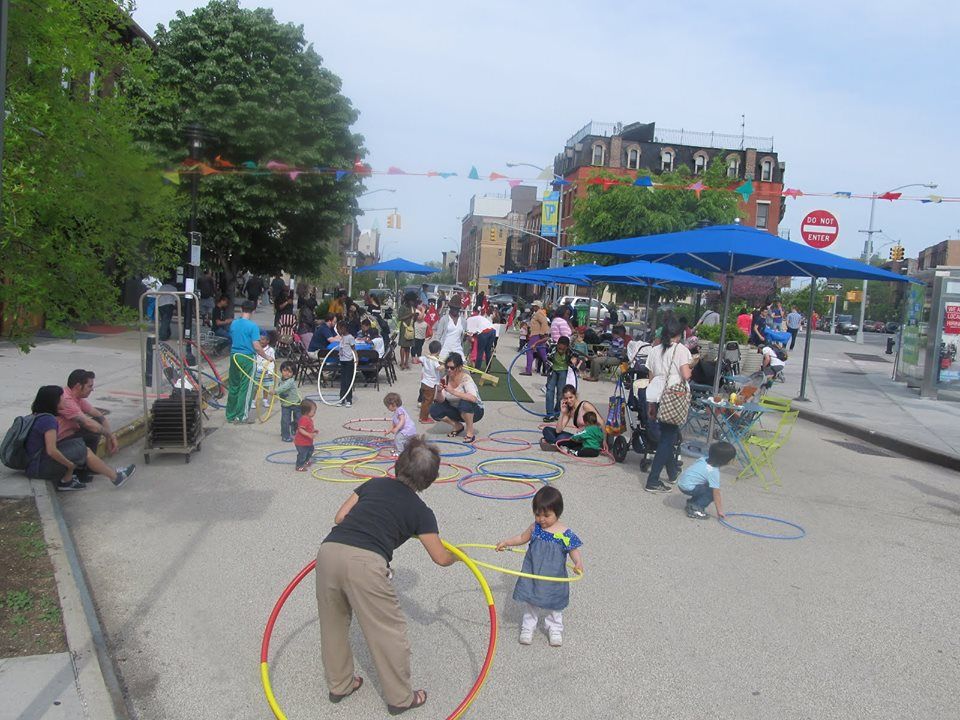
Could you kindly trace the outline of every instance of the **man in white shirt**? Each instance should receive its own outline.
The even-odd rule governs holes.
[[[768,345],[764,345],[761,351],[763,356],[762,365],[762,372],[768,377],[773,377],[782,371],[785,366],[785,361],[780,359],[774,349]]]

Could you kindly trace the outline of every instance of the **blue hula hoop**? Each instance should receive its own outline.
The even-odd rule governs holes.
[[[526,348],[517,354],[512,361],[506,371],[506,379],[508,391],[515,404],[523,411],[536,417],[541,418],[542,414],[527,408],[517,399],[512,382],[513,382],[512,375],[513,368],[519,358],[526,355]]]
[[[297,451],[294,449],[285,449],[269,453],[265,458],[266,462],[274,464],[295,464],[296,462],[295,457],[292,461],[272,459],[274,458],[286,455],[295,455]],[[312,458],[316,458],[318,452],[323,452],[327,454],[327,457],[319,458],[320,459],[330,459],[330,455],[329,451],[323,449],[315,446]]]
[[[526,441],[520,440],[499,440],[494,437],[498,435],[512,433],[531,433],[539,436],[543,435],[541,431],[532,429],[510,429],[506,430],[499,430],[489,433],[488,438],[495,442],[507,445],[515,445],[522,446],[527,444]]]
[[[560,464],[536,458],[536,464],[552,466],[558,472],[552,473],[548,472],[543,474],[501,472],[487,471],[484,466],[489,463],[516,461],[528,461],[532,458],[518,457],[507,457],[505,458],[493,458],[484,460],[477,464],[477,474],[488,475],[496,475],[505,478],[521,480],[536,480],[547,483],[557,479],[565,473],[565,468]]]
[[[447,444],[463,449],[463,451],[458,453],[449,453],[440,452],[440,457],[449,458],[463,457],[471,455],[478,451],[471,445],[449,440],[438,440],[428,439],[428,442],[435,444]]]
[[[786,540],[797,540],[805,537],[806,533],[803,527],[795,523],[781,519],[765,515],[748,513],[727,513],[726,517],[747,517],[761,519],[785,525],[793,528],[800,532],[796,535],[776,535],[753,532],[735,526],[728,522],[723,518],[718,518],[719,522],[725,526],[737,532],[751,536],[765,539]]]
[[[511,482],[515,481],[529,484],[537,481],[534,479],[516,478],[508,479],[498,478],[489,476],[483,473],[473,473],[457,480],[457,488],[468,495],[485,499],[509,501],[514,500],[523,500],[533,498],[537,491],[535,488],[528,493],[515,496],[501,496],[482,493],[465,488],[466,481],[478,478],[482,478],[491,481]]]

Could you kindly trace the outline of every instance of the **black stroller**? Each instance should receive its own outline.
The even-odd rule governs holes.
[[[640,469],[645,473],[649,468],[660,438],[659,425],[650,421],[646,396],[646,383],[636,381],[649,380],[649,370],[639,357],[632,368],[619,376],[615,390],[615,397],[622,398],[629,439],[623,434],[615,437],[610,444],[610,451],[616,461],[622,463],[631,449],[641,456]],[[678,433],[674,451],[679,467],[683,464],[680,450],[682,441],[682,433]]]

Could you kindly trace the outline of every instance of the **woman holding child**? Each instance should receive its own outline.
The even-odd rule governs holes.
[[[586,427],[585,414],[592,412],[599,418],[603,416],[590,401],[579,401],[576,386],[567,384],[562,389],[559,418],[554,425],[549,425],[543,428],[540,444],[541,449],[545,451],[554,451],[557,441],[569,439]]]

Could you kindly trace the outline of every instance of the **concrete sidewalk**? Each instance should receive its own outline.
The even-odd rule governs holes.
[[[867,344],[859,345],[846,337],[816,331],[813,340],[806,394],[809,402],[795,404],[805,418],[924,460],[960,467],[960,404],[948,401],[920,398],[918,392],[891,380],[894,355],[886,355],[880,340],[886,337],[868,338]],[[791,353],[787,366],[785,383],[775,385],[771,392],[794,398],[799,392],[803,353],[802,338]]]

